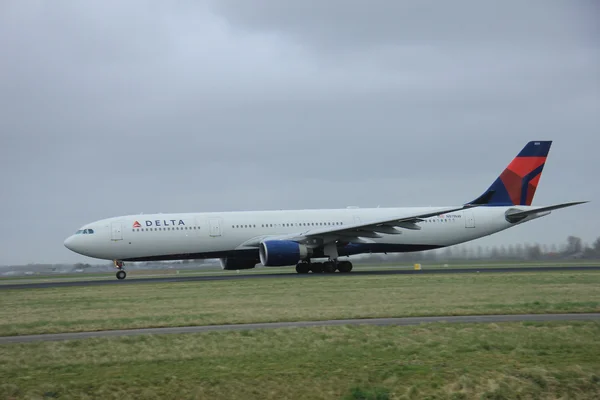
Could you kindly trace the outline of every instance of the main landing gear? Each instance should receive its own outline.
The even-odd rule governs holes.
[[[124,269],[124,265],[123,261],[118,260],[114,260],[113,262],[116,269],[117,268],[118,270],[116,274],[117,279],[122,280],[126,278],[126,272]]]
[[[302,274],[306,274],[310,272],[315,273],[333,273],[337,270],[341,273],[348,273],[352,270],[353,266],[350,261],[341,261],[334,260],[328,261],[322,263],[318,262],[308,262],[302,261],[296,265],[296,272]]]

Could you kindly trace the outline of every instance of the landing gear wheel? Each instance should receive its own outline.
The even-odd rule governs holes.
[[[335,272],[337,268],[336,263],[331,261],[326,261],[328,262],[323,263],[323,269],[325,273],[333,273]]]
[[[123,270],[119,270],[116,274],[117,279],[122,280],[123,278],[124,280],[126,276],[126,272]]]
[[[347,273],[351,271],[353,267],[352,263],[348,261],[340,261],[338,264],[338,268],[339,272],[343,273]]]
[[[323,271],[323,264],[321,263],[311,263],[310,266],[310,270],[314,273],[322,273]]]
[[[296,264],[296,269],[297,273],[302,274],[306,274],[308,273],[310,269],[310,265],[307,263],[303,262]]]

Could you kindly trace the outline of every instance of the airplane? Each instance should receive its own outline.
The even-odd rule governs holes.
[[[64,244],[69,250],[85,256],[113,261],[117,279],[126,279],[125,262],[153,261],[218,258],[222,269],[227,270],[253,269],[259,263],[266,267],[295,266],[297,273],[349,273],[353,267],[349,256],[366,253],[414,252],[441,248],[478,239],[550,214],[554,210],[581,204],[588,201],[570,202],[541,207],[531,205],[551,146],[552,141],[530,141],[483,194],[473,200],[460,205],[441,207],[357,208],[222,212],[182,213],[119,216],[100,220],[86,224],[65,240]]]

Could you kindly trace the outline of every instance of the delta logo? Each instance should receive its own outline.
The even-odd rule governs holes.
[[[181,226],[185,226],[185,222],[182,220],[156,220],[154,221],[148,220],[145,221],[145,226],[148,227],[160,227]],[[133,224],[133,228],[141,228],[142,226],[140,222],[136,220]]]

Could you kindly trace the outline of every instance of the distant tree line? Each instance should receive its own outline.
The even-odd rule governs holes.
[[[479,260],[500,261],[544,261],[574,259],[592,260],[600,259],[600,237],[591,245],[584,243],[580,237],[574,236],[568,236],[565,243],[558,245],[554,244],[550,245],[534,243],[528,243],[494,246],[473,246],[469,244],[464,244],[452,246],[443,249],[420,252],[408,253],[371,254],[360,257],[366,262],[434,262]]]

